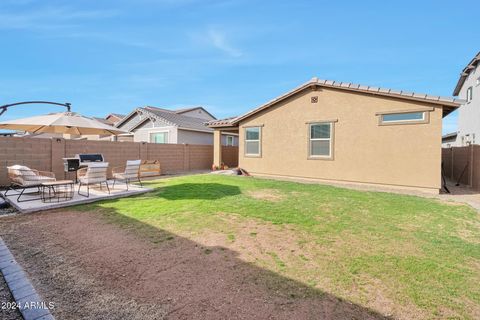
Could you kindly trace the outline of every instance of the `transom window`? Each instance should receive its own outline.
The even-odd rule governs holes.
[[[168,143],[168,132],[156,132],[150,134],[150,142],[153,143]]]
[[[309,125],[309,157],[322,157],[327,158],[331,157],[332,153],[332,123],[313,123]]]
[[[245,155],[250,156],[260,156],[261,148],[261,127],[248,127],[246,128],[245,129]]]
[[[421,111],[423,112],[418,112],[398,113],[384,114],[380,115],[381,117],[381,122],[384,123],[389,123],[396,122],[394,123],[411,122],[415,122],[424,121],[425,119],[425,112]]]

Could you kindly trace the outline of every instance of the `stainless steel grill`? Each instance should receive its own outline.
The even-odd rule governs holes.
[[[78,154],[74,156],[76,157],[70,158],[63,158],[64,164],[64,171],[67,172],[72,172],[76,171],[80,168],[85,167],[90,163],[95,162],[104,162],[104,158],[102,154]]]

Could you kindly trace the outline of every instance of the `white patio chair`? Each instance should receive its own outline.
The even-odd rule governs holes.
[[[26,166],[18,165],[8,166],[7,168],[10,181],[10,186],[6,192],[5,192],[4,196],[9,196],[18,195],[17,202],[24,202],[29,201],[40,200],[40,198],[30,198],[26,200],[21,200],[21,196],[35,193],[39,193],[39,188],[43,182],[47,182],[56,181],[54,173],[32,169]],[[31,192],[25,193],[25,191],[30,188],[37,188],[37,192]],[[8,194],[9,191],[14,191],[14,194]]]
[[[101,189],[104,182],[110,195],[110,190],[108,184],[107,178],[108,162],[93,162],[88,164],[88,167],[77,170],[78,176],[79,186],[78,190],[78,194],[89,198],[89,191],[90,185],[99,185]],[[83,195],[80,191],[82,186],[87,186],[87,193]]]
[[[125,166],[116,167],[112,169],[113,176],[114,180],[112,190],[115,186],[116,181],[124,181],[126,185],[126,189],[128,190],[129,183],[133,180],[139,181],[140,186],[142,186],[140,178],[140,170],[141,160],[128,160]]]

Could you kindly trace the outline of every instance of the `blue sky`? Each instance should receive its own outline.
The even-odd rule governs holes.
[[[194,105],[203,105],[219,118],[243,113],[316,76],[322,78],[447,96],[451,95],[461,70],[480,49],[478,1],[339,1],[143,0],[92,0],[72,1],[42,0],[0,0],[0,32],[2,44],[0,52],[0,104],[39,99],[73,103],[73,110],[89,116],[103,116],[111,112],[127,113],[137,106],[150,105],[173,108]],[[1,120],[62,110],[53,106],[24,106],[10,109]],[[456,113],[444,120],[444,132],[455,131]]]

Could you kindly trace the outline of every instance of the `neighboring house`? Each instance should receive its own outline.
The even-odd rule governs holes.
[[[458,124],[458,130],[456,139],[452,146],[465,146],[471,144],[480,144],[480,69],[479,65],[480,57],[480,51],[468,64],[462,71],[462,72],[452,95],[457,96],[465,101],[459,109]]]
[[[457,134],[458,133],[454,132],[442,136],[442,148],[448,148],[456,146]]]
[[[183,144],[192,144],[213,145],[213,129],[206,127],[205,123],[216,118],[202,107],[198,107],[176,110],[171,110],[155,107],[148,106],[137,108],[115,125],[117,127],[131,133],[118,136],[119,139],[125,139],[129,136],[132,141],[139,142],[162,143]],[[238,133],[229,133],[222,134],[222,145],[238,146]]]
[[[122,120],[125,116],[124,114],[111,113],[105,117],[105,120],[109,122],[110,124],[114,124]]]
[[[301,86],[241,116],[209,122],[209,127],[214,128],[214,164],[221,164],[220,134],[225,131],[239,131],[239,166],[254,175],[296,177],[333,181],[342,181],[411,188],[438,193],[441,186],[441,148],[442,118],[459,107],[460,103],[455,99],[339,82],[314,79]]]

